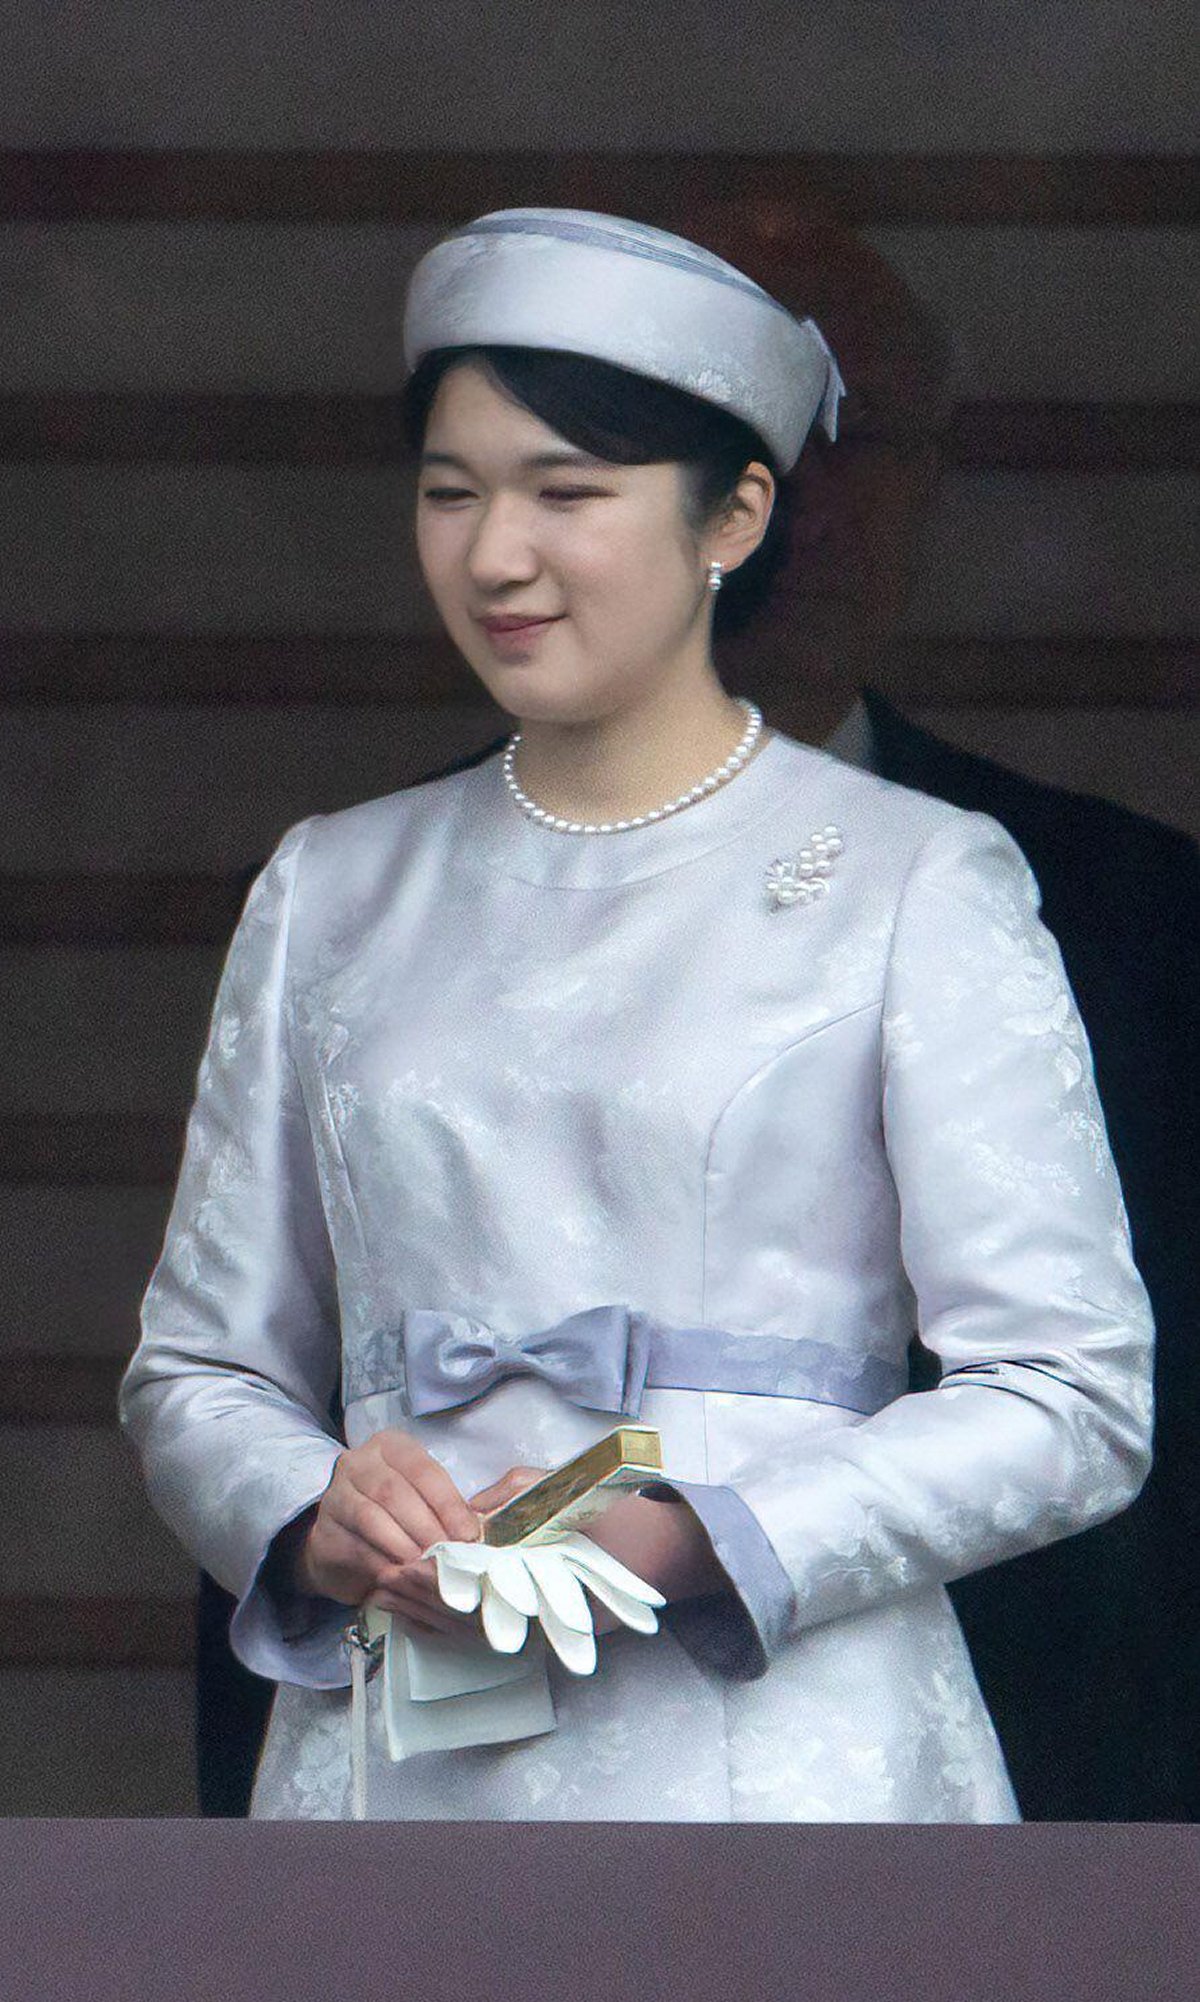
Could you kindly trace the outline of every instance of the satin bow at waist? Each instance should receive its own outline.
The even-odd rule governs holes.
[[[907,1389],[907,1365],[878,1355],[851,1353],[809,1338],[737,1333],[705,1325],[684,1327],[667,1324],[622,1303],[586,1308],[540,1330],[506,1334],[473,1317],[436,1309],[404,1309],[395,1325],[376,1330],[345,1360],[343,1395],[346,1403],[388,1390],[401,1393],[409,1416],[422,1416],[467,1404],[511,1376],[530,1375],[582,1406],[637,1418],[646,1388],[725,1391],[807,1399],[870,1414],[880,1409]]]

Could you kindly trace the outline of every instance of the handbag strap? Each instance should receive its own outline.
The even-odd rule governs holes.
[[[350,1659],[351,1686],[350,1763],[351,1819],[366,1819],[367,1729],[366,1683],[377,1671],[381,1663],[384,1643],[382,1636],[370,1639],[365,1618],[361,1614],[342,1630],[342,1644]]]

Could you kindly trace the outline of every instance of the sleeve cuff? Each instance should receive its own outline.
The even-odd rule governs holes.
[[[652,1499],[665,1499],[672,1493],[687,1503],[706,1529],[715,1555],[730,1579],[732,1590],[670,1602],[660,1616],[691,1657],[728,1679],[751,1680],[762,1676],[789,1635],[796,1600],[790,1578],[752,1509],[732,1487],[657,1477],[638,1491]]]
[[[281,1590],[270,1578],[270,1561],[275,1538],[310,1507],[320,1493],[293,1510],[292,1515],[275,1529],[260,1554],[249,1585],[234,1609],[229,1626],[229,1644],[236,1658],[255,1673],[270,1680],[315,1688],[342,1688],[350,1682],[350,1671],[342,1644],[343,1631],[354,1615],[354,1608],[326,1597]]]

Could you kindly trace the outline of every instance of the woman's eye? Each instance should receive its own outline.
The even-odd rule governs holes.
[[[556,488],[542,490],[542,498],[562,502],[568,502],[593,497],[602,497],[601,490],[589,489],[566,489]],[[440,488],[423,490],[423,498],[429,501],[451,501],[472,498],[470,490]]]

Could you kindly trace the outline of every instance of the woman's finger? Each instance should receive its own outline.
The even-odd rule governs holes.
[[[298,1561],[297,1581],[302,1588],[349,1602],[359,1599],[378,1579],[389,1562],[376,1548],[332,1518],[318,1519],[311,1529],[306,1547]]]
[[[380,1571],[377,1582],[381,1589],[423,1599],[431,1604],[438,1603],[435,1559],[428,1558],[398,1566],[388,1566]]]
[[[509,1469],[499,1480],[470,1497],[471,1506],[483,1512],[489,1512],[502,1505],[542,1477],[547,1469],[521,1466]]]
[[[356,1487],[350,1487],[331,1501],[331,1511],[338,1522],[375,1550],[378,1562],[400,1564],[417,1559],[425,1545],[420,1539],[421,1528],[428,1527],[428,1521],[420,1518],[413,1529],[399,1521],[391,1508],[375,1496]],[[433,1534],[427,1541],[434,1540],[439,1532],[434,1524]]]
[[[439,1600],[433,1606],[423,1599],[403,1593],[378,1589],[370,1595],[368,1603],[376,1605],[382,1610],[412,1621],[416,1625],[453,1637],[462,1638],[463,1634],[474,1629],[475,1624],[473,1615],[456,1612]]]
[[[438,1540],[471,1540],[478,1536],[478,1524],[473,1511],[445,1468],[410,1435],[396,1429],[379,1434],[378,1445],[382,1461],[415,1492],[419,1510],[428,1512],[433,1522],[432,1531],[424,1538],[425,1544]]]
[[[402,1476],[390,1470],[380,1469],[378,1477],[368,1485],[364,1482],[364,1489],[415,1541],[418,1553],[433,1543],[445,1539],[447,1533],[442,1523],[419,1491]]]
[[[466,1609],[454,1606],[442,1596],[435,1559],[427,1559],[418,1565],[400,1568],[384,1575],[378,1582],[380,1590],[402,1598],[416,1607],[424,1617],[449,1615],[454,1621],[461,1621],[464,1616],[469,1617]]]

